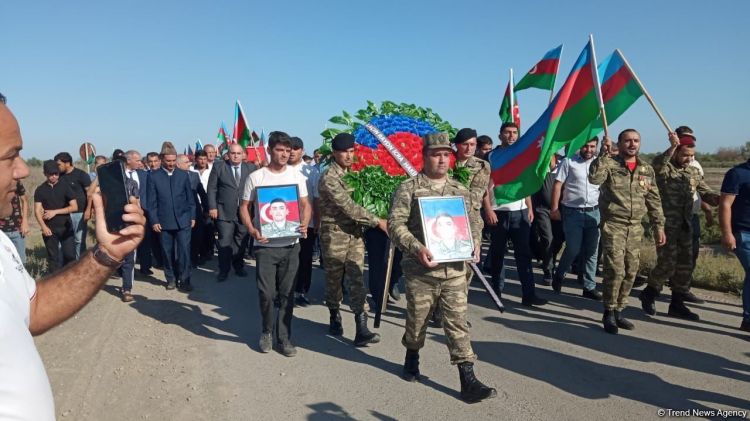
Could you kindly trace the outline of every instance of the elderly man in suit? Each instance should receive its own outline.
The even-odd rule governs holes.
[[[239,206],[241,197],[248,175],[256,169],[255,165],[243,162],[243,148],[236,143],[229,146],[229,159],[225,162],[218,162],[214,164],[209,177],[207,196],[208,200],[209,215],[215,222],[215,226],[218,236],[219,273],[217,277],[217,282],[224,282],[228,277],[230,266],[234,268],[236,274],[241,277],[247,276],[244,266],[243,256],[248,244],[249,237],[247,228],[243,225],[239,216]]]
[[[126,172],[126,176],[134,181],[138,187],[140,203],[146,217],[148,218],[148,184],[149,172],[141,168],[139,164],[141,160],[141,154],[135,150],[130,150],[125,153],[126,161],[125,166]],[[156,234],[148,228],[145,232],[144,240],[139,246],[137,250],[137,259],[140,264],[140,273],[144,275],[150,275],[154,273],[150,270],[152,265],[152,253],[159,253],[161,256],[161,250],[152,250],[152,241],[151,236]]]
[[[164,271],[167,282],[167,289],[179,288],[183,293],[193,290],[190,281],[191,272],[190,249],[191,230],[195,223],[195,202],[188,173],[176,167],[177,159],[176,151],[170,142],[164,142],[160,156],[162,164],[162,168],[151,173],[148,179],[149,222],[153,230],[161,236],[161,243],[164,259]]]

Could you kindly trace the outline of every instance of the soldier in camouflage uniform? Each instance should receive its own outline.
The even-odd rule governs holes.
[[[320,241],[326,275],[326,303],[330,312],[330,323],[329,332],[333,335],[343,335],[343,330],[339,308],[342,298],[342,278],[348,283],[350,294],[350,306],[355,315],[356,331],[354,342],[357,347],[379,342],[380,336],[369,331],[367,327],[367,316],[364,310],[366,295],[363,278],[364,254],[363,227],[377,227],[386,232],[386,222],[354,202],[351,197],[352,189],[342,179],[352,165],[354,146],[354,137],[346,132],[336,136],[332,142],[333,155],[334,159],[319,180]]]
[[[419,380],[419,350],[424,346],[428,315],[439,302],[443,312],[443,322],[451,363],[458,365],[461,384],[461,398],[469,403],[496,396],[496,390],[486,386],[477,380],[473,372],[473,361],[476,357],[471,347],[466,317],[467,308],[466,267],[465,262],[434,263],[432,254],[426,246],[418,202],[418,197],[437,196],[462,196],[467,204],[471,204],[471,192],[460,183],[446,176],[452,151],[448,135],[442,132],[426,135],[424,142],[424,167],[423,172],[403,182],[394,195],[388,225],[391,240],[403,253],[402,267],[406,282],[407,314],[402,344],[407,348],[403,375],[407,381]],[[474,252],[476,262],[478,258],[481,227],[478,223],[478,210],[470,208],[468,212],[473,237],[476,242]]]
[[[484,198],[488,190],[491,169],[488,162],[475,156],[477,141],[477,132],[469,128],[465,128],[458,131],[453,141],[456,147],[456,168],[466,168],[470,174],[468,182],[468,187],[471,193],[469,204],[470,208],[478,214],[482,206]],[[476,222],[478,224],[480,234],[484,226],[484,221],[480,216]],[[473,274],[471,270],[467,268],[467,289]],[[475,238],[475,241],[480,241],[480,238]]]
[[[691,134],[679,138],[674,133],[670,135],[671,147],[654,159],[653,165],[656,172],[656,180],[661,196],[664,214],[666,219],[665,228],[667,244],[657,250],[657,262],[648,279],[648,286],[639,294],[643,310],[650,315],[656,315],[655,299],[659,295],[665,280],[671,279],[672,298],[667,315],[697,321],[700,317],[686,308],[684,297],[689,291],[693,268],[692,251],[692,221],[694,197],[697,191],[703,201],[713,206],[718,206],[719,195],[710,189],[703,179],[699,169],[690,165],[695,153],[695,141]]]
[[[618,145],[619,155],[613,158],[609,154],[611,140],[605,137],[600,154],[592,163],[589,169],[589,182],[600,185],[601,233],[602,237],[604,277],[603,284],[603,294],[604,308],[603,325],[606,332],[616,334],[619,328],[630,330],[634,328],[633,324],[622,316],[622,312],[627,305],[627,300],[639,267],[639,258],[643,232],[642,219],[647,213],[653,227],[657,246],[660,247],[665,244],[664,223],[660,197],[655,181],[655,173],[653,168],[639,159],[640,135],[635,129],[626,129],[618,135]]]

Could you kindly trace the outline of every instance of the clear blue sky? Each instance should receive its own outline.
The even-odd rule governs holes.
[[[495,138],[499,124],[497,113],[510,66],[518,74],[516,81],[548,50],[561,43],[565,44],[558,87],[591,33],[595,36],[597,55],[601,58],[620,47],[672,125],[689,124],[698,133],[700,149],[711,152],[720,146],[737,146],[750,140],[745,125],[750,107],[750,89],[747,82],[750,58],[748,54],[750,1],[710,2],[662,0],[615,2],[589,1],[353,1],[178,1],[174,0],[122,1],[33,1],[12,0],[0,2],[0,88],[20,122],[25,142],[24,157],[49,158],[61,150],[75,151],[84,139],[94,142],[100,153],[110,154],[114,147],[157,151],[163,139],[173,140],[179,150],[197,138],[213,142],[222,119],[231,130],[234,101],[240,99],[253,129],[280,130],[302,137],[309,151],[321,144],[319,135],[331,115],[364,107],[366,100],[408,102],[432,108],[457,127],[472,127]],[[662,150],[667,144],[666,133],[643,98],[612,126],[614,133],[629,126],[641,130],[645,151]],[[527,128],[542,112],[549,94],[529,89],[519,94],[522,120]]]

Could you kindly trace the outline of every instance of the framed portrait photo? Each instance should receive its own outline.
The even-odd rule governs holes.
[[[474,245],[464,199],[460,196],[418,197],[419,208],[424,236],[424,243],[433,256],[433,262],[440,263],[473,260]]]
[[[268,239],[302,237],[299,231],[300,223],[299,196],[298,187],[295,183],[289,185],[267,186],[262,186],[256,187],[256,214],[258,217],[259,228],[262,236]]]

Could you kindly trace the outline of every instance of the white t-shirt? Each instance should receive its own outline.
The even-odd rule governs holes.
[[[702,202],[700,196],[697,191],[694,194],[693,210],[693,214],[697,214],[700,213],[701,207]],[[698,168],[702,177],[705,175],[702,167],[697,160],[693,159],[689,165]]]
[[[290,166],[286,166],[282,172],[278,173],[271,172],[268,167],[264,167],[251,173],[248,177],[245,185],[242,199],[253,202],[256,202],[256,187],[296,184],[298,187],[299,198],[308,197],[307,181],[300,171]],[[265,244],[256,244],[256,246],[265,247],[283,247],[292,245],[298,242],[298,238],[272,238]],[[256,229],[260,227],[259,216],[256,212],[254,219],[254,225]]]
[[[578,154],[573,157],[564,159],[559,166],[559,171],[555,179],[564,184],[564,188],[562,192],[561,205],[572,208],[584,208],[598,206],[600,193],[599,186],[589,182],[588,176],[590,166],[594,158],[586,160]]]
[[[309,197],[311,207],[313,200],[319,198],[318,185],[320,177],[320,173],[316,165],[305,164],[302,160],[299,164],[289,166],[299,171],[306,180],[307,190]],[[311,218],[308,226],[314,227],[317,215],[314,214],[314,208],[311,208]]]
[[[36,284],[25,269],[14,246],[4,233],[0,233],[0,419],[27,420],[55,420],[55,414],[53,396],[48,378],[29,329],[30,315],[30,302],[36,292]]]

